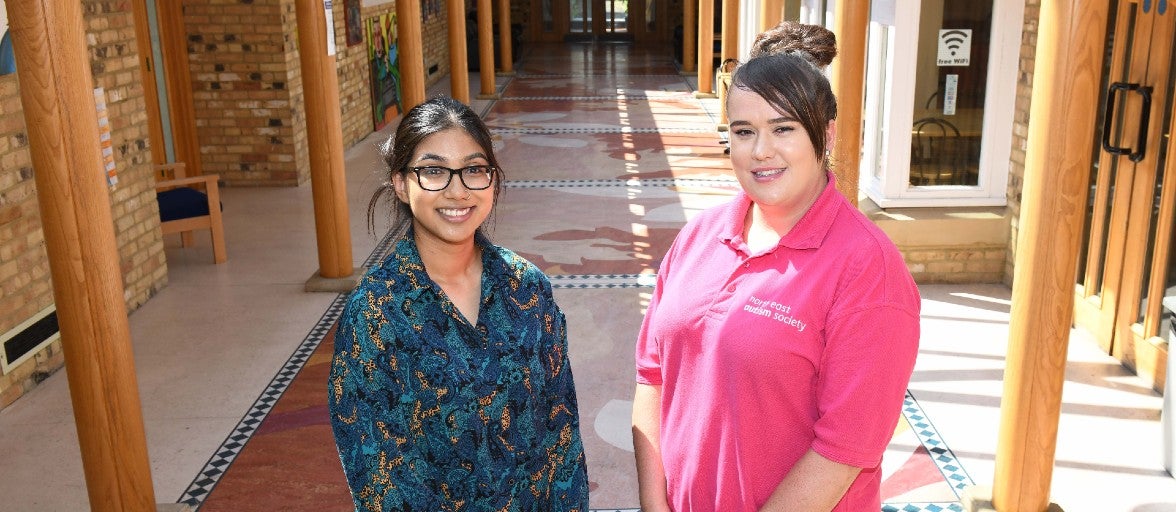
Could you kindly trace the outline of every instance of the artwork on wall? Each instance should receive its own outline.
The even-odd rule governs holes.
[[[363,41],[363,29],[361,17],[361,11],[360,0],[344,0],[345,18],[346,36],[347,46],[357,45]]]
[[[421,3],[422,11],[422,19],[426,21],[431,17],[439,16],[441,12],[441,0],[425,0]]]
[[[367,28],[368,54],[371,67],[371,88],[373,111],[374,130],[380,130],[400,113],[400,79],[396,40],[396,16],[393,12],[367,19]]]

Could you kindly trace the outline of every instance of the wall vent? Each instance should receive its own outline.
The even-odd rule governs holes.
[[[14,368],[33,356],[43,348],[60,337],[58,322],[55,305],[50,305],[32,317],[0,336],[0,344],[2,348],[0,352],[0,368],[3,374],[7,374]]]

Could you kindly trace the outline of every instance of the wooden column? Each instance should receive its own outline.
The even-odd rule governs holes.
[[[722,5],[722,26],[720,58],[720,62],[724,62],[728,59],[738,59],[739,53],[738,41],[739,31],[739,18],[740,0],[723,0]]]
[[[1009,333],[992,501],[1001,512],[1040,512],[1048,509],[1067,349],[1073,313],[1073,292],[1092,162],[1090,147],[1094,134],[1108,5],[1102,0],[1043,0],[1040,8],[1033,87],[1031,97],[1020,226],[1015,265]]]
[[[759,14],[760,26],[759,31],[761,32],[776,26],[784,19],[783,15],[784,9],[784,0],[763,0],[761,3],[761,9]]]
[[[697,80],[698,85],[697,96],[709,96],[714,94],[713,79],[714,68],[713,63],[714,53],[713,49],[714,33],[714,0],[699,0],[698,21],[698,47]]]
[[[511,28],[510,0],[498,0],[499,18],[498,22],[499,30],[499,34],[501,69],[501,73],[505,75],[513,75]]]
[[[104,166],[101,161],[97,117],[90,64],[80,3],[37,0],[7,0],[6,7],[14,50],[45,241],[90,509],[96,511],[155,512],[155,503],[130,336],[119,257]]]
[[[837,2],[834,17],[834,29],[838,45],[838,54],[831,66],[831,86],[838,103],[837,132],[833,149],[833,171],[836,176],[838,189],[852,204],[857,205],[859,171],[862,131],[862,117],[868,28],[870,5],[868,0]]]
[[[681,66],[681,71],[685,74],[693,74],[695,71],[696,60],[697,32],[697,21],[696,17],[697,7],[697,3],[693,0],[685,0],[683,4],[683,52]]]
[[[494,67],[494,54],[492,28],[492,7],[491,0],[477,0],[477,20],[479,51],[480,83],[481,88],[478,99],[496,99],[496,95]]]
[[[459,101],[470,104],[469,85],[468,60],[466,42],[466,16],[464,0],[446,0],[448,21],[447,25],[450,59],[451,96]]]
[[[397,24],[397,40],[402,91],[402,106],[405,112],[415,106],[424,102],[426,98],[423,48],[421,30],[422,17],[421,15],[420,0],[398,0],[396,4]]]
[[[343,154],[340,103],[336,62],[333,52],[333,41],[328,39],[328,17],[331,13],[325,10],[323,0],[297,0],[295,4],[298,28],[299,49],[307,131],[311,179],[319,262],[319,276],[326,278],[343,278],[353,274],[350,226]]]

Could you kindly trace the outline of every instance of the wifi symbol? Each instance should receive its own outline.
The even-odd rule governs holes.
[[[951,56],[954,57],[957,55],[957,50],[967,41],[969,34],[962,30],[947,30],[941,32],[940,37],[947,49],[951,52]]]

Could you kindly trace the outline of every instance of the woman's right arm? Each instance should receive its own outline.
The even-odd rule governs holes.
[[[348,306],[340,320],[334,339],[334,352],[328,384],[328,407],[331,418],[331,424],[341,461],[357,510],[381,510],[382,504],[369,497],[382,495],[381,478],[373,478],[372,472],[379,469],[374,453],[380,449],[373,427],[376,413],[371,402],[372,396],[371,381],[365,374],[365,367],[373,364],[359,337],[365,335],[370,327],[362,320],[363,316]],[[366,500],[360,497],[365,494],[369,496]]]
[[[660,420],[661,386],[648,385],[638,383],[636,387],[633,405],[632,422],[633,441],[637,467],[640,505],[643,512],[669,512],[665,472],[662,463],[660,448]]]

